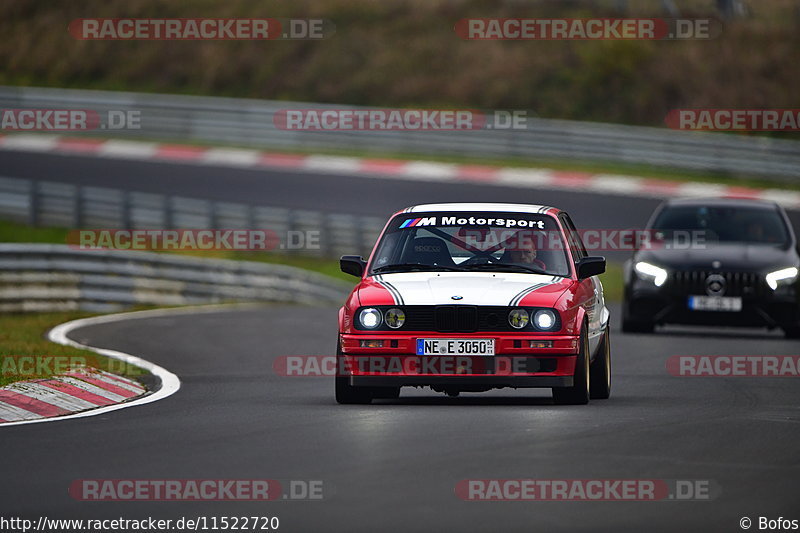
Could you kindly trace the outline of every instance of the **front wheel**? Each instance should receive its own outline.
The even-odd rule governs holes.
[[[590,365],[590,395],[591,399],[609,399],[611,390],[611,358],[610,329],[608,325],[604,332],[601,346],[599,347],[597,355]]]
[[[627,333],[653,333],[655,325],[651,320],[643,319],[642,318],[636,319],[631,316],[629,305],[629,302],[626,297],[623,302],[623,318],[621,328],[622,332]]]
[[[791,339],[800,339],[800,326],[792,326],[784,328],[784,334],[786,338]]]
[[[335,376],[335,395],[337,403],[342,404],[370,404],[373,398],[371,389],[366,387],[355,387],[349,384],[349,377]],[[338,363],[338,359],[342,356],[341,348],[337,342],[337,369],[344,367]]]
[[[336,401],[340,404],[370,404],[373,398],[370,389],[363,387],[357,387],[351,386],[348,382],[348,378],[344,377],[335,377],[335,391]]]
[[[587,330],[585,322],[581,332],[580,341],[580,349],[577,357],[573,379],[573,385],[570,387],[563,387],[553,388],[552,391],[554,402],[559,405],[581,405],[588,404],[590,396],[590,376],[589,353]]]

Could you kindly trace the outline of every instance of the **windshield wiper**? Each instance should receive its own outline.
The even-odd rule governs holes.
[[[463,269],[444,265],[432,265],[417,263],[403,263],[401,264],[397,264],[387,265],[375,268],[371,271],[374,273],[387,272],[395,270],[398,271],[424,270],[431,271],[436,271],[440,270],[447,271],[463,271]]]
[[[485,270],[490,271],[494,270],[501,271],[510,271],[531,273],[547,275],[555,275],[538,268],[530,266],[515,264],[493,263],[483,263],[485,264],[467,265],[463,268],[466,270]]]

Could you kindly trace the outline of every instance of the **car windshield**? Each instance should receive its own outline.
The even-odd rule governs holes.
[[[570,273],[564,241],[555,219],[551,216],[522,213],[484,212],[438,212],[428,213],[400,214],[391,221],[378,246],[371,268],[372,274],[421,270],[434,271],[467,271],[536,273],[567,277]]]
[[[773,245],[784,245],[788,243],[789,237],[784,220],[776,209],[757,207],[724,206],[679,206],[667,207],[660,212],[652,227],[657,238],[671,239],[686,238],[687,232],[693,234],[691,238],[702,238],[705,242],[716,243],[734,242]]]

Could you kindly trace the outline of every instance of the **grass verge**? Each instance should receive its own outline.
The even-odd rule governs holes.
[[[44,333],[58,324],[92,315],[85,312],[59,312],[57,313],[24,313],[0,314],[0,387],[18,381],[34,379],[49,378],[66,370],[68,366],[79,364],[132,378],[147,374],[145,370],[121,362],[89,351],[56,344],[46,339]]]

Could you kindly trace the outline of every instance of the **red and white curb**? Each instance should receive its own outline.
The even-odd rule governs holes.
[[[161,386],[153,392],[146,392],[140,384],[106,372],[94,372],[87,369],[69,372],[52,380],[40,380],[14,383],[0,390],[10,392],[0,392],[0,418],[8,422],[0,423],[0,428],[10,426],[95,416],[117,410],[146,404],[167,398],[179,390],[182,383],[176,375],[155,364],[135,356],[114,350],[94,347],[72,340],[68,336],[73,330],[84,327],[141,318],[151,318],[180,314],[215,311],[223,306],[203,306],[130,312],[78,319],[56,326],[48,332],[48,339],[55,343],[91,351],[143,369],[157,377]],[[111,402],[102,405],[107,399]]]
[[[698,182],[674,181],[631,176],[545,169],[441,163],[437,162],[278,153],[258,150],[156,143],[137,141],[92,139],[40,134],[0,134],[0,149],[144,160],[162,161],[237,168],[278,168],[290,170],[421,181],[462,183],[466,182],[534,189],[550,189],[655,198],[682,197],[717,197],[750,198],[774,201],[789,209],[800,209],[800,191],[775,188],[764,189]]]
[[[0,389],[0,423],[26,421],[66,415],[95,408],[117,404],[142,395],[147,392],[146,388],[136,381],[100,370],[86,367],[82,367],[48,379],[40,379],[16,382]]]

